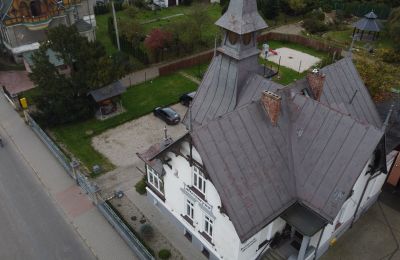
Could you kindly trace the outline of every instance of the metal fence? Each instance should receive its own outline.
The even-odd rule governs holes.
[[[41,128],[29,114],[28,112],[24,111],[26,121],[33,130],[66,170],[70,177],[72,177],[91,199],[96,205],[99,210],[108,221],[115,229],[133,251],[140,259],[153,260],[155,259],[134,234],[130,230],[112,209],[107,204],[101,197],[97,185],[89,181],[87,177],[80,172],[75,162],[70,160]]]

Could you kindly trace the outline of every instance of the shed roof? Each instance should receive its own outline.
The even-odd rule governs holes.
[[[126,87],[119,81],[116,81],[106,86],[89,92],[88,95],[92,96],[95,101],[98,102],[120,95],[126,91]]]
[[[377,21],[377,16],[372,10],[371,12],[367,14],[362,18],[353,24],[353,28],[354,27],[360,30],[367,31],[378,32],[381,30],[382,26],[382,25],[378,19]]]
[[[47,54],[50,63],[57,67],[60,66],[64,65],[64,61],[62,58],[58,57],[58,54],[51,49],[47,49],[46,52],[46,56]],[[27,63],[31,66],[34,66],[33,55],[36,52],[34,51],[23,52],[23,57]]]

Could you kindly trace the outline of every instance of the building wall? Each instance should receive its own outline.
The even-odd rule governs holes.
[[[168,163],[163,166],[165,173],[163,177],[165,202],[160,199],[150,191],[149,193],[158,198],[157,204],[162,206],[169,215],[174,218],[178,228],[182,229],[182,234],[189,231],[193,237],[193,242],[200,251],[204,247],[209,251],[211,255],[210,259],[256,259],[259,254],[265,252],[268,246],[268,241],[272,239],[276,233],[282,231],[287,223],[283,219],[277,218],[271,223],[245,242],[241,242],[229,217],[220,211],[221,201],[217,191],[210,180],[206,180],[205,199],[206,203],[188,190],[188,187],[192,185],[193,181],[193,175],[192,170],[187,159],[190,155],[190,148],[187,142],[181,143],[180,156],[170,152],[165,156],[169,158]],[[315,248],[319,247],[317,251],[317,257],[321,256],[329,247],[332,242],[339,237],[350,227],[359,202],[368,181],[371,176],[368,172],[369,160],[353,187],[353,192],[343,205],[340,211],[332,224],[328,224],[324,229],[318,232],[311,238],[309,246]],[[361,214],[371,206],[379,194],[382,186],[385,180],[386,175],[382,174],[369,182],[364,194],[357,215]],[[214,219],[213,230],[213,234],[211,243],[200,234],[204,231],[204,215],[206,214]],[[184,217],[186,213],[186,200],[189,199],[194,203],[194,210],[193,225],[187,221]],[[193,146],[192,156],[194,160],[201,164],[201,158]]]
[[[210,253],[210,259],[254,259],[264,250],[268,243],[264,243],[264,246],[260,247],[260,244],[269,240],[274,236],[276,232],[281,231],[285,227],[285,222],[279,218],[261,230],[255,235],[246,241],[242,243],[239,238],[232,223],[227,215],[220,212],[221,201],[217,191],[210,180],[206,180],[205,198],[207,202],[205,203],[194,194],[188,191],[188,186],[192,186],[192,170],[186,157],[188,157],[190,152],[189,143],[183,142],[180,151],[183,155],[177,155],[171,152],[167,153],[168,161],[169,166],[164,164],[165,175],[163,177],[165,202],[149,189],[148,195],[158,208],[162,208],[161,212],[166,212],[174,218],[178,228],[182,230],[182,236],[185,232],[191,232],[193,239],[193,243],[200,251],[204,246]],[[212,239],[211,243],[200,233],[204,231],[204,215],[210,216],[214,221]],[[182,216],[186,215],[186,200],[189,199],[194,202],[194,209],[193,226]],[[197,152],[193,147],[192,156],[197,162],[202,163],[201,158]],[[157,199],[157,204],[153,201]]]

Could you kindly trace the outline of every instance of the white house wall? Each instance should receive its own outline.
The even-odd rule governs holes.
[[[188,142],[183,142],[180,150],[183,156],[173,154],[172,152],[167,153],[166,157],[171,158],[168,162],[169,166],[164,164],[165,175],[163,177],[165,203],[158,199],[157,203],[161,203],[184,227],[188,231],[205,246],[207,250],[217,258],[233,260],[236,259],[254,259],[262,252],[265,247],[259,249],[259,245],[267,239],[270,240],[277,232],[282,230],[286,224],[283,220],[279,218],[261,230],[255,235],[243,243],[241,243],[233,225],[228,216],[220,212],[221,201],[218,192],[209,180],[206,181],[206,187],[205,194],[208,204],[212,207],[211,214],[206,214],[214,218],[212,243],[215,245],[210,244],[200,233],[204,228],[204,210],[201,208],[199,200],[195,200],[194,213],[194,228],[181,216],[186,214],[186,199],[189,197],[184,193],[185,185],[192,185],[192,171],[188,161],[184,156],[189,156],[190,152],[190,148]],[[193,159],[202,164],[201,158],[193,146],[192,153]],[[149,193],[154,194],[150,191]]]

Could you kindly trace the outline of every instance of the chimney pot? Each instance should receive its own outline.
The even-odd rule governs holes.
[[[264,108],[270,119],[273,126],[276,126],[279,117],[281,104],[281,96],[280,96],[273,92],[269,91],[263,91],[261,98],[261,101]]]
[[[324,74],[317,69],[313,69],[312,71],[307,74],[307,80],[310,88],[316,100],[319,101],[323,91],[323,88],[325,80],[325,74]]]

